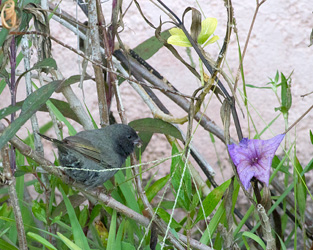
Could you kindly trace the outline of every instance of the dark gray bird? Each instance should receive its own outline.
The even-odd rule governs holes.
[[[85,185],[89,188],[100,186],[114,175],[124,163],[126,159],[134,150],[134,146],[141,146],[141,141],[136,132],[130,126],[122,124],[114,124],[104,128],[79,132],[74,136],[67,137],[61,141],[39,134],[43,138],[53,142],[58,148],[60,166],[77,169],[65,169],[66,174],[75,180]],[[117,170],[99,172],[95,171],[86,171],[86,169],[94,170],[113,169]]]

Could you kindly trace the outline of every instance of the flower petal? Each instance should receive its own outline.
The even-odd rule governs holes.
[[[240,180],[247,190],[250,186],[250,182],[253,177],[257,178],[260,181],[268,185],[270,176],[270,172],[272,161],[276,151],[279,146],[285,135],[281,134],[276,136],[272,139],[266,140],[251,139],[243,138],[239,144],[240,145],[233,144],[228,146],[228,150],[231,158],[236,166],[239,177]]]

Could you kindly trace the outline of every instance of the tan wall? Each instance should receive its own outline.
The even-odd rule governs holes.
[[[277,69],[287,75],[293,71],[292,80],[292,90],[293,104],[290,114],[290,125],[312,104],[312,94],[302,99],[301,95],[312,91],[313,67],[313,47],[308,47],[310,33],[313,27],[312,4],[310,0],[299,1],[291,0],[282,0],[272,1],[268,0],[259,10],[250,41],[244,63],[244,68],[246,83],[265,87],[269,77],[274,78]],[[199,86],[199,82],[166,49],[161,49],[158,54],[147,61],[152,65],[167,79],[182,92],[190,95]],[[259,132],[278,114],[273,108],[280,106],[272,90],[259,90],[248,88],[249,109]],[[154,34],[153,30],[143,21],[134,4],[125,16],[124,21],[125,28],[121,35],[123,42],[132,48]],[[247,1],[233,1],[240,43],[242,50],[245,42],[254,12],[255,1],[245,0]],[[300,123],[297,127],[297,154],[303,165],[307,164],[312,157],[313,150],[309,138],[309,131],[312,127],[311,122],[313,114],[309,113]],[[128,84],[124,83],[121,87],[121,91],[128,120],[146,117],[151,117],[151,113]],[[220,36],[219,45],[223,40],[226,24],[226,12],[222,0],[213,0],[211,1],[199,1],[202,9],[207,17],[215,17],[219,20],[216,34]],[[53,44],[53,54],[64,77],[79,73],[77,61],[78,57],[68,50]],[[219,172],[217,165],[217,159],[208,134],[199,128],[195,134],[194,143],[212,166]],[[170,154],[170,148],[162,136],[157,135],[148,149],[149,154],[144,157],[145,161],[159,159]],[[237,43],[233,32],[227,55],[227,63],[230,69],[225,64],[224,69],[229,76],[235,77],[239,63]],[[77,44],[75,35],[52,20],[51,25],[52,35],[76,48]],[[145,14],[154,24],[158,26],[160,14],[164,22],[168,18],[154,5],[148,1],[139,1]],[[86,102],[94,117],[98,121],[97,99],[93,83],[85,83],[85,90]],[[213,95],[207,110],[206,114],[219,125],[221,125],[219,112],[220,104]],[[186,6],[199,7],[192,1],[173,1],[166,1],[180,18]],[[268,139],[277,134],[284,132],[284,121],[281,116],[272,127],[270,132],[265,133],[262,139]],[[161,94],[157,94],[175,115],[180,116],[185,115],[183,111]],[[62,9],[75,15],[76,6],[72,1],[62,1]],[[239,116],[245,137],[249,137],[247,116],[243,117],[238,109]],[[227,158],[224,146],[217,140],[217,149],[222,160]],[[216,44],[207,47],[207,51],[215,58],[219,50]],[[110,2],[105,2],[103,7],[109,19]],[[38,114],[43,117],[40,121],[41,126],[49,119],[46,115]],[[19,99],[23,98],[24,87],[21,83]],[[294,129],[289,136],[291,142],[295,141]],[[184,58],[188,59],[184,49],[179,49]],[[1,100],[0,107],[6,106],[6,100]],[[235,129],[231,128],[232,136],[236,139]],[[85,21],[84,16],[79,12],[80,21]],[[19,133],[25,135],[27,131],[24,127]],[[250,122],[251,133],[252,138],[255,133]],[[242,90],[242,81],[240,80],[238,89]],[[80,89],[76,88],[76,92],[82,97]],[[193,58],[197,64],[197,57],[193,52]],[[246,111],[241,101],[241,106],[246,115]],[[190,15],[186,15],[186,20],[190,19]],[[227,176],[231,175],[231,171],[227,171]],[[130,1],[124,1],[125,6]],[[115,104],[112,110],[116,111]],[[119,116],[115,111],[115,117]],[[62,98],[61,94],[56,96]]]

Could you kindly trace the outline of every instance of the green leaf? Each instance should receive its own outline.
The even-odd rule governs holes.
[[[209,226],[207,227],[200,240],[200,242],[204,244],[208,244],[209,240],[212,239],[212,235],[213,235],[217,227],[217,226],[222,220],[225,216],[224,200],[220,205],[213,217],[210,221]]]
[[[266,248],[265,244],[264,243],[260,237],[250,232],[244,231],[246,232],[243,232],[242,236],[244,237],[248,237],[255,241],[265,250]]]
[[[279,77],[279,73],[277,69],[276,74],[274,79],[275,83],[278,83]]]
[[[191,197],[192,201],[191,204],[190,211],[193,211],[199,204],[200,198],[202,194],[201,189],[199,189],[199,196],[197,193]]]
[[[249,84],[246,84],[246,87],[254,88],[261,89],[271,89],[271,87],[261,87]]]
[[[9,125],[3,132],[0,139],[0,148],[2,148],[17,132],[21,127],[50,97],[53,93],[57,87],[59,87],[62,82],[63,81],[53,81],[48,84],[43,86],[34,92],[26,98],[22,106],[22,110],[20,116]]]
[[[195,224],[201,220],[202,220],[211,214],[218,204],[222,198],[223,195],[226,189],[227,189],[231,182],[231,179],[228,180],[221,185],[217,187],[209,193],[209,195],[205,198],[203,202],[202,202],[204,210],[204,214],[202,209],[200,206],[200,209],[196,219],[194,223]]]
[[[116,218],[117,220],[117,214],[116,210],[113,210],[113,214],[111,219],[109,233],[107,245],[107,249],[116,249],[115,242],[115,237],[116,233],[117,223]]]
[[[162,43],[154,36],[151,37],[140,44],[135,48],[133,50],[144,60],[146,60],[153,56],[154,54],[158,52],[159,49],[163,47],[163,43]],[[170,32],[167,30],[166,30],[161,33],[161,37],[165,39],[166,40],[170,36]]]
[[[86,201],[86,197],[78,194],[74,194],[69,197],[67,197],[72,207],[75,208],[79,206]],[[65,215],[67,212],[65,201],[63,199],[63,201],[58,204],[58,205],[54,210],[51,216],[52,218],[60,215],[61,214]]]
[[[135,250],[136,249],[134,245],[124,241],[122,241],[121,244],[121,249],[124,250]]]
[[[0,249],[13,250],[18,250],[18,248],[10,244],[4,240],[0,238]],[[4,30],[3,28],[2,30]]]
[[[165,176],[164,177],[159,179],[152,184],[146,191],[146,192],[147,197],[150,203],[152,200],[158,193],[166,184],[170,178],[170,176],[169,174]]]
[[[142,154],[144,152],[150,141],[153,135],[153,133],[151,132],[147,132],[141,131],[143,132],[139,132],[138,135],[142,142],[142,146],[140,148],[136,147],[135,150],[136,154],[136,158],[139,159],[141,153]]]
[[[123,219],[121,223],[119,224],[115,240],[116,244],[117,249],[118,248],[121,248],[121,245],[118,243],[121,243],[124,235],[124,231],[127,230],[125,226],[126,224],[126,219]]]
[[[83,227],[86,225],[88,217],[88,210],[87,206],[83,206],[85,207],[80,211],[79,216],[79,222],[82,228]]]
[[[79,119],[78,118],[68,103],[63,101],[51,98],[49,100],[55,107],[56,108],[61,112],[63,116],[69,118],[78,123],[80,123]],[[46,106],[44,106],[39,110],[41,111],[48,112],[48,110]]]
[[[28,232],[27,235],[28,236],[40,243],[44,246],[51,250],[57,250],[57,248],[56,248],[49,242],[45,239],[39,235],[31,232]]]
[[[82,248],[81,248],[66,237],[62,234],[58,232],[57,233],[57,234],[67,247],[71,249],[72,250],[82,250]],[[85,235],[84,238],[86,238]]]
[[[65,80],[62,84],[62,88],[66,86],[69,86],[75,83],[76,83],[80,82],[81,76],[82,75],[74,75],[70,77]],[[83,80],[86,81],[84,80],[89,80],[93,79],[93,78],[89,76],[85,76]],[[57,93],[61,92],[61,89],[56,91]]]
[[[47,223],[46,216],[46,212],[45,208],[42,207],[41,204],[34,200],[33,203],[32,207],[32,211],[35,217],[39,220],[45,223],[46,225]]]
[[[102,205],[98,204],[94,206],[90,214],[88,225],[90,225],[99,214],[102,209]]]
[[[204,47],[208,46],[207,45],[215,43],[218,39],[219,41],[219,36],[216,35],[214,36],[206,42],[203,46]]]
[[[52,58],[46,58],[41,61],[37,62],[33,67],[28,70],[24,71],[18,78],[16,81],[17,86],[18,84],[23,77],[24,75],[33,70],[37,69],[41,69],[45,72],[47,68],[52,68],[56,70],[57,68],[57,66],[55,60]]]
[[[56,109],[58,109],[61,114],[66,117],[71,119],[79,123],[80,123],[79,119],[73,111],[68,103],[63,101],[51,98],[48,100],[54,105]],[[7,116],[13,113],[13,112],[17,112],[22,106],[24,102],[25,101],[19,101],[21,102],[17,102],[15,106],[9,106],[0,110],[0,119],[2,119]],[[46,105],[42,105],[38,111],[48,112],[47,106]]]
[[[303,169],[296,155],[295,157],[295,166],[297,170],[297,179],[296,186],[295,191],[296,189],[296,195],[297,203],[299,207],[300,213],[302,218],[304,218],[306,207],[306,198],[307,194],[306,189],[306,182],[305,175],[302,176],[299,174],[303,172]]]
[[[185,35],[182,29],[178,28],[171,28],[169,31],[170,35],[175,36],[173,35],[181,36],[185,36]]]
[[[171,36],[167,39],[167,43],[170,44],[179,46],[184,47],[190,47],[192,46],[190,42],[186,36],[185,35],[183,36],[177,35],[173,35]]]
[[[57,70],[57,66],[56,61],[52,58],[46,58],[34,64],[32,68],[29,71],[36,69],[49,68],[51,68]]]
[[[201,32],[198,37],[198,43],[200,44],[204,44],[207,40],[214,32],[216,30],[217,24],[217,20],[218,19],[209,17],[202,21],[201,26]]]
[[[1,207],[0,208],[0,216],[6,217],[10,217],[11,214],[13,210],[14,209],[10,206],[8,206],[8,203],[3,203]]]
[[[277,157],[279,156],[274,155],[274,157],[272,161],[272,169],[273,167],[276,171],[276,169],[286,174],[290,174],[289,169],[288,167],[284,166],[283,165],[281,162],[281,160]]]
[[[186,183],[185,183],[187,178],[190,178],[189,172],[187,166],[185,166],[185,164],[182,160],[180,156],[178,157],[174,157],[172,158],[171,169],[171,174],[172,178],[171,181],[173,188],[175,192],[176,199],[178,199],[178,203],[187,211],[189,211],[191,203],[190,196],[191,190],[189,190],[189,184]],[[172,156],[178,154],[179,152],[175,144],[173,144],[172,147]],[[182,175],[184,168],[186,168],[183,177]],[[188,183],[191,182],[187,180]]]
[[[312,145],[313,143],[313,134],[311,130],[310,131],[310,139]]]
[[[9,32],[10,31],[4,28],[2,28],[0,32],[0,47],[2,47],[4,42],[6,39]]]
[[[168,225],[168,224],[170,220],[170,214],[168,212],[161,208],[158,208],[157,213],[164,222]],[[172,223],[168,226],[174,229],[180,229],[182,226],[177,222],[176,221],[173,217],[172,219],[171,222]]]
[[[66,126],[68,129],[70,137],[71,136],[75,135],[77,133],[75,129],[71,124],[64,116],[54,104],[49,100],[46,103],[46,104],[52,111],[58,120],[62,121]],[[80,123],[79,120],[78,123]],[[73,111],[72,113],[74,113]]]
[[[4,89],[6,85],[6,83],[4,79],[3,78],[0,82],[0,95]]]
[[[124,197],[126,201],[127,206],[137,212],[140,213],[140,211],[138,203],[134,193],[134,188],[133,190],[132,182],[129,181],[125,182],[126,181],[124,180],[129,178],[125,178],[124,173],[123,175],[122,171],[118,171],[115,176],[116,183],[119,184],[119,188],[120,188]]]
[[[70,221],[74,238],[76,245],[75,244],[71,242],[71,243],[77,247],[77,245],[80,249],[89,250],[90,248],[88,244],[87,240],[77,218],[73,207],[69,199],[65,193],[64,192],[61,186],[59,186],[59,190],[61,191],[63,198],[63,200],[66,206]],[[69,240],[63,236],[62,240]],[[66,246],[68,246],[72,249],[69,245]]]
[[[172,136],[180,140],[183,140],[182,136],[179,130],[173,125],[160,119],[150,118],[143,118],[145,119],[141,119],[135,120],[129,123],[129,127],[130,126],[135,130],[141,132],[161,133],[163,134]]]
[[[283,73],[281,73],[281,92],[282,106],[282,110],[280,110],[284,113],[286,113],[288,112],[290,108],[292,103],[292,99],[291,92],[290,84],[288,84],[288,78],[287,80]]]
[[[22,106],[18,103],[16,103],[16,106],[9,106],[0,110],[0,119],[2,119],[7,116],[13,113],[18,111],[21,107]]]
[[[306,172],[311,171],[313,168],[313,158],[307,165],[305,168]]]

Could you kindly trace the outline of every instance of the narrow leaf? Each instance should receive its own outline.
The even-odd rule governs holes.
[[[161,219],[170,227],[174,229],[180,229],[182,226],[177,222],[176,221],[173,217],[169,226],[168,224],[170,220],[170,214],[168,212],[161,208],[158,208],[157,212],[158,216],[160,216]]]
[[[115,246],[115,240],[117,224],[116,218],[117,220],[117,214],[116,210],[113,210],[113,214],[111,218],[109,234],[108,239],[107,245],[107,249],[116,249]]]
[[[221,185],[210,192],[208,196],[204,199],[203,203],[204,211],[205,212],[204,214],[201,208],[194,223],[195,224],[201,220],[202,220],[211,214],[216,207],[220,201],[225,191],[228,187],[231,182],[231,179],[228,180]]]
[[[57,248],[56,248],[49,242],[44,238],[41,236],[37,234],[30,232],[28,232],[27,235],[33,239],[40,243],[44,246],[51,250],[57,250]]]
[[[143,60],[146,60],[150,58],[155,54],[157,53],[159,49],[163,47],[163,43],[162,43],[154,36],[151,37],[143,42],[133,49]],[[166,40],[167,40],[170,35],[170,31],[166,30],[161,33],[161,37]]]
[[[10,244],[4,240],[0,238],[0,249],[13,250],[17,250],[19,249],[14,246]],[[2,30],[4,30],[3,28]]]
[[[74,243],[62,234],[58,232],[57,233],[57,234],[67,247],[72,250],[82,250],[82,248],[81,248]]]
[[[246,232],[248,231],[245,232],[241,235],[244,237],[248,237],[253,240],[257,242],[263,249],[266,249],[266,247],[264,243],[260,237],[250,232]]]
[[[129,123],[129,127],[130,126],[137,131],[142,132],[161,133],[163,134],[172,136],[180,140],[183,140],[182,136],[179,130],[173,125],[160,119],[148,118],[143,118],[145,119],[141,119],[135,120]]]
[[[285,74],[281,73],[281,93],[282,107],[287,107],[287,89],[288,87],[287,80],[284,75]]]
[[[55,60],[52,58],[46,58],[41,61],[40,61],[33,65],[33,67],[28,71],[32,70],[37,69],[47,68],[51,68],[56,70],[57,69],[57,65]]]
[[[170,177],[170,175],[169,174],[164,177],[156,181],[147,189],[146,194],[149,201],[150,203],[152,200],[157,194],[166,184],[168,181]]]
[[[48,84],[43,86],[34,92],[26,98],[22,106],[22,110],[20,116],[9,125],[3,132],[0,139],[0,148],[2,148],[17,132],[34,113],[48,100],[55,90],[62,82],[63,81],[53,81]]]
[[[60,190],[62,194],[64,202],[66,206],[70,221],[73,232],[73,234],[75,242],[79,248],[86,250],[88,250],[90,249],[86,238],[82,229],[76,216],[75,210],[74,209],[69,199],[61,187],[59,187]]]

